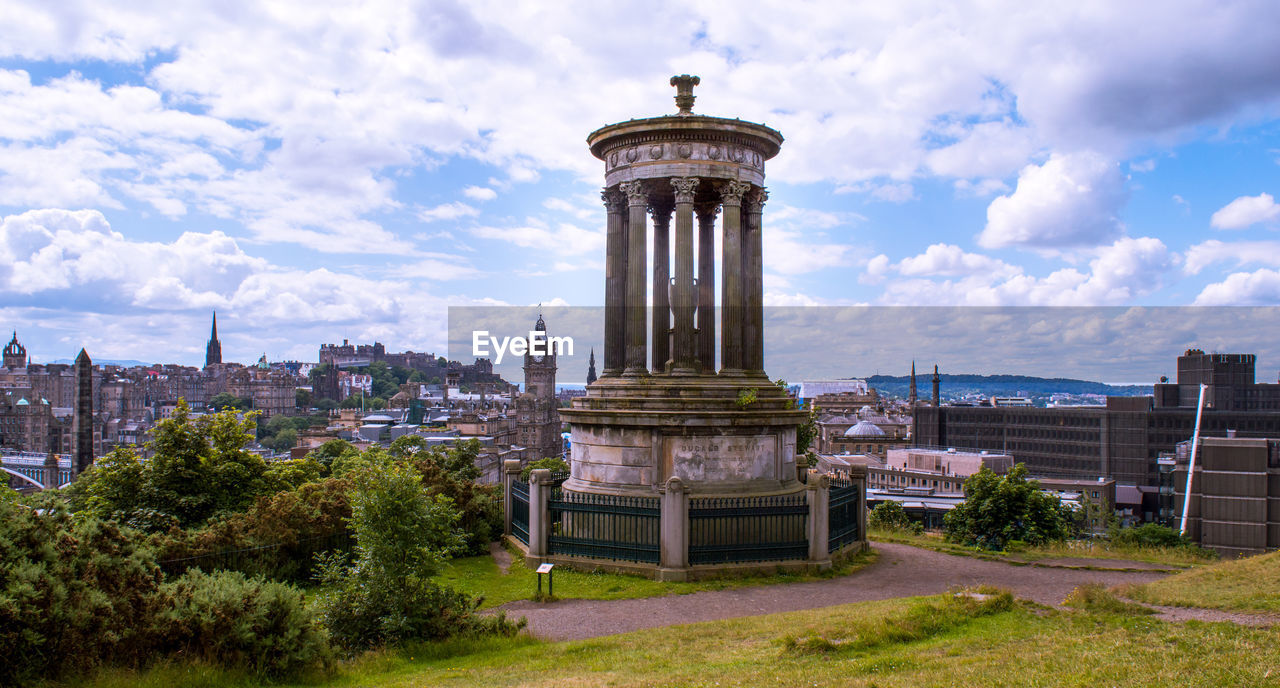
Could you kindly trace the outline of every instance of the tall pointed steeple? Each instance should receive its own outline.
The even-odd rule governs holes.
[[[222,363],[222,355],[220,342],[218,338],[216,326],[216,310],[213,314],[210,339],[207,344],[205,367]]]
[[[909,385],[909,390],[908,401],[909,405],[914,407],[917,402],[917,382],[914,361],[912,361]]]
[[[589,359],[589,367],[586,382],[588,385],[594,383],[597,379],[596,365],[594,355],[594,350],[592,347]]]

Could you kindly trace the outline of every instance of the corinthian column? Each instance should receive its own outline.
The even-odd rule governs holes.
[[[607,213],[605,313],[605,340],[603,377],[612,377],[622,374],[625,360],[625,327],[626,247],[624,227],[625,198],[616,188],[605,188],[601,194]]]
[[[672,208],[668,205],[655,205],[649,207],[654,226],[653,252],[654,256],[652,291],[652,342],[651,367],[654,373],[665,373],[670,354],[671,313],[668,286],[670,279],[670,254],[669,233]]]
[[[763,355],[763,293],[762,270],[762,215],[763,207],[768,198],[767,190],[757,187],[747,195],[745,206],[746,214],[746,229],[743,249],[744,279],[744,290],[743,365],[748,375],[764,376]]]
[[[746,183],[734,181],[726,184],[721,190],[721,197],[724,213],[722,232],[721,357],[721,375],[739,375],[743,374],[742,317],[743,292],[742,275],[742,236],[743,232],[741,208],[743,196],[751,187]]]
[[[672,373],[678,375],[696,375],[698,371],[696,356],[694,320],[695,297],[694,288],[693,210],[694,194],[700,179],[694,177],[678,177],[670,180],[674,189],[676,217],[675,276],[672,291],[675,319]]]
[[[698,354],[700,369],[703,374],[715,374],[715,318],[714,229],[715,218],[719,211],[719,205],[715,203],[702,204],[696,208],[699,226],[697,282],[698,301],[697,314],[698,342]]]
[[[648,199],[642,182],[622,182],[619,189],[626,196],[628,209],[627,238],[628,244],[625,309],[625,363],[624,376],[647,376],[646,359],[646,293],[645,284],[646,242],[646,210]]]

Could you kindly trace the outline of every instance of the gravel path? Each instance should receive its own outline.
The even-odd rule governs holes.
[[[1079,584],[1094,583],[1110,586],[1128,583],[1145,583],[1164,577],[1164,573],[1152,571],[1106,571],[1010,565],[1006,563],[945,554],[900,544],[874,543],[879,556],[874,563],[848,576],[820,581],[752,587],[649,598],[609,601],[572,599],[540,604],[525,600],[500,606],[510,616],[526,616],[533,635],[548,640],[582,639],[664,626],[825,607],[854,602],[943,593],[951,588],[988,584],[1011,590],[1016,597],[1056,606]]]

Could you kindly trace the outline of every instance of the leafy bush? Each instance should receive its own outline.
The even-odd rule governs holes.
[[[566,472],[570,470],[569,464],[559,457],[548,457],[529,462],[524,468],[519,475],[520,480],[527,483],[530,479],[531,474],[533,470],[544,469],[554,472]]]
[[[202,524],[215,515],[243,510],[258,496],[273,491],[275,481],[269,479],[266,462],[243,448],[253,440],[256,414],[252,413],[240,417],[233,410],[214,413],[192,420],[187,404],[180,402],[172,417],[157,422],[150,445],[153,457],[144,463],[133,447],[120,447],[98,460],[84,478],[90,482],[84,487],[86,509],[95,516],[131,523],[151,531],[166,529],[173,523],[185,528]]]
[[[20,505],[8,489],[0,497],[0,611],[0,684],[11,685],[33,677],[50,677],[83,671],[103,664],[138,665],[147,655],[151,640],[147,630],[158,603],[156,594],[162,576],[140,537],[112,523],[93,518],[75,521],[61,505],[41,513]]]
[[[1066,539],[1072,531],[1073,515],[1057,498],[1040,491],[1038,483],[1027,479],[1027,467],[1019,462],[1005,476],[998,476],[985,466],[964,482],[965,500],[944,517],[944,528],[948,540],[992,550],[1003,550],[1012,540],[1034,545]]]
[[[330,656],[327,638],[296,588],[280,583],[248,578],[238,572],[226,571],[208,574],[193,569],[172,583],[166,583],[161,591],[167,607],[156,617],[155,630],[163,650],[220,665],[246,669],[255,673],[276,676],[290,675],[326,660]]]
[[[1137,526],[1126,528],[1114,528],[1109,531],[1109,536],[1112,542],[1119,545],[1139,547],[1170,548],[1193,548],[1197,547],[1196,543],[1172,528],[1153,523],[1145,523]]]
[[[894,501],[886,500],[878,504],[871,510],[868,520],[868,524],[871,528],[894,531],[902,531],[917,534],[923,533],[923,525],[911,519],[906,513],[900,503]]]
[[[160,561],[168,561],[205,557],[221,552],[262,547],[254,556],[231,561],[213,561],[220,568],[237,570],[250,575],[262,575],[275,580],[302,582],[310,579],[314,568],[313,554],[336,546],[346,548],[347,520],[351,514],[349,493],[352,484],[348,479],[330,479],[304,484],[296,489],[261,497],[246,511],[213,521],[201,529],[185,531],[175,528],[162,535],[152,536]]]
[[[463,634],[501,631],[514,633],[520,626],[496,617],[478,617],[474,613],[479,601],[438,586],[431,579],[446,557],[463,548],[465,540],[457,525],[461,517],[448,497],[423,490],[423,476],[416,467],[397,461],[383,452],[365,452],[366,465],[350,472],[353,481],[351,525],[356,537],[355,559],[349,565],[338,557],[330,557],[321,568],[323,582],[327,589],[319,598],[319,609],[335,644],[351,652],[383,645],[398,645],[411,640],[428,640]]]

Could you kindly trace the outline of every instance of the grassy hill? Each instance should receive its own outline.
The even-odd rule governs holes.
[[[1280,551],[1242,559],[1228,561],[1187,571],[1143,586],[1134,586],[1125,590],[1125,594],[1135,599],[1154,604],[1245,611],[1280,613]]]
[[[1150,617],[1093,611],[1066,612],[1042,608],[997,594],[985,600],[957,599],[949,595],[854,604],[822,609],[655,629],[576,642],[545,643],[526,638],[455,642],[373,654],[340,665],[334,673],[298,685],[367,686],[797,686],[913,687],[920,686],[1134,686],[1171,685],[1200,687],[1277,685],[1273,667],[1280,666],[1280,647],[1274,631],[1223,624],[1161,622]],[[256,685],[252,680],[197,667],[187,666],[100,677],[94,686],[213,686]]]

